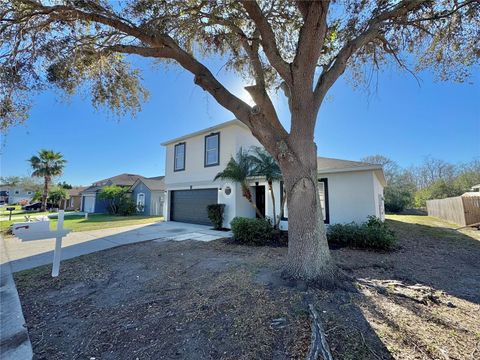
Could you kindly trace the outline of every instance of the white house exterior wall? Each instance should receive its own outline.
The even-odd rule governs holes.
[[[382,221],[385,220],[384,201],[384,194],[383,190],[384,188],[380,181],[379,176],[378,178],[377,172],[373,172],[374,190],[374,194],[375,205],[376,211],[375,216],[381,219]]]
[[[8,190],[8,203],[11,204],[16,204],[24,200],[26,200],[30,203],[33,197],[34,193],[34,191],[32,190],[27,190],[20,188],[13,188]],[[17,194],[15,193],[18,192]]]
[[[197,182],[205,181],[212,182],[216,174],[224,169],[230,158],[236,154],[237,150],[240,146],[246,146],[240,142],[253,137],[247,128],[233,124],[215,131],[220,133],[220,158],[219,165],[207,167],[204,166],[204,158],[205,136],[210,134],[210,132],[206,132],[179,142],[185,142],[185,170],[179,171],[174,171],[173,161],[174,157],[174,148],[177,143],[171,143],[166,146],[166,170],[165,183],[168,188],[173,185],[180,184],[193,184]],[[253,142],[249,139],[248,142]]]
[[[167,192],[164,203],[164,213],[166,220],[170,220],[170,213],[171,191],[175,190],[202,189],[210,189],[214,188],[218,190],[217,202],[225,205],[224,226],[229,227],[232,219],[236,216],[255,217],[255,211],[242,194],[241,188],[238,184],[220,180],[213,181],[216,174],[224,169],[231,157],[235,155],[240,148],[247,150],[253,146],[261,146],[259,142],[255,139],[248,128],[238,123],[230,123],[225,126],[215,129],[196,133],[189,137],[182,137],[176,142],[166,143],[166,169],[165,184]],[[380,208],[380,202],[383,195],[383,184],[372,169],[353,169],[319,174],[318,178],[326,178],[328,182],[328,198],[329,224],[356,222],[360,223],[365,221],[369,215],[374,215],[383,219],[384,215]],[[215,132],[220,132],[220,147],[219,166],[204,167],[205,145],[205,136]],[[266,181],[260,179],[250,181],[252,193],[255,200],[255,184],[265,187],[265,215],[273,219],[273,205]],[[185,170],[177,171],[173,170],[174,149],[175,145],[185,141]],[[273,185],[276,203],[276,216],[280,215],[281,202],[280,183],[276,181]],[[285,221],[281,221],[281,228],[287,230],[289,224]],[[224,191],[227,185],[232,190],[230,195],[226,195]]]
[[[204,166],[205,146],[205,136],[212,132],[205,132],[166,146],[166,170],[165,183],[167,191],[166,201],[164,203],[164,213],[167,220],[170,220],[170,211],[171,191],[177,190],[222,188],[218,193],[218,203],[226,204],[224,218],[224,226],[230,226],[230,221],[236,216],[255,216],[255,213],[247,200],[242,197],[240,186],[237,184],[221,180],[213,181],[216,174],[224,169],[231,157],[236,155],[237,151],[242,147],[247,150],[252,146],[260,146],[260,143],[252,136],[250,131],[243,125],[232,124],[214,131],[220,133],[220,158],[219,165],[207,167]],[[173,161],[175,145],[185,141],[185,170],[179,171],[174,171]],[[224,190],[227,185],[233,190],[229,196],[225,194]]]
[[[328,179],[328,195],[329,205],[328,203],[330,224],[355,222],[360,223],[364,222],[368,216],[377,214],[375,203],[372,199],[374,195],[373,176],[373,171],[357,171],[353,172],[348,172],[327,174],[323,174],[319,177]]]

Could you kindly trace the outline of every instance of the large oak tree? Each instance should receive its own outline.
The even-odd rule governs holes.
[[[367,65],[377,69],[391,62],[412,73],[431,66],[442,79],[465,80],[471,65],[479,63],[479,0],[408,0],[265,1],[135,0],[123,1],[85,0],[2,0],[0,7],[1,125],[5,128],[26,118],[32,94],[53,84],[68,93],[87,89],[95,106],[105,106],[115,112],[137,111],[147,94],[141,85],[138,71],[131,68],[131,55],[167,61],[178,65],[193,75],[194,82],[251,129],[252,133],[279,162],[284,178],[289,210],[289,244],[287,269],[292,276],[329,283],[335,280],[335,268],[328,249],[317,189],[316,145],[313,140],[318,111],[329,89],[348,68],[358,82],[358,76]],[[221,56],[228,59],[228,69],[243,78],[255,105],[251,106],[230,92],[205,65],[202,59],[210,56]],[[272,91],[280,89],[287,98],[291,115],[291,127],[287,130],[282,126],[271,98]]]

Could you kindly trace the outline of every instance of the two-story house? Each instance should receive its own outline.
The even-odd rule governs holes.
[[[237,216],[256,217],[255,211],[243,196],[239,184],[226,181],[213,181],[217,173],[223,170],[231,157],[236,155],[240,148],[247,150],[253,146],[262,146],[246,126],[238,120],[233,120],[161,143],[166,147],[166,158],[165,183],[166,197],[164,212],[167,220],[210,225],[206,208],[208,204],[221,203],[225,204],[224,226],[229,227],[232,219]],[[324,220],[327,224],[333,223],[364,222],[369,214],[384,219],[383,189],[386,184],[382,166],[360,162],[318,157],[319,193],[324,215]],[[251,190],[257,206],[265,216],[273,218],[273,205],[266,181],[260,178],[252,178],[250,182]],[[280,214],[280,209],[283,190],[281,181],[272,185],[276,200],[276,214]],[[288,229],[288,210],[285,208],[285,216],[281,223],[282,229]]]
[[[28,188],[19,186],[9,185],[0,185],[0,203],[5,204],[17,204],[23,202],[31,202],[34,195],[35,191],[34,187],[30,187]]]

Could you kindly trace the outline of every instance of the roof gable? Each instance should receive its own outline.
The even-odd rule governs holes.
[[[136,180],[140,178],[145,178],[142,175],[123,173],[123,174],[117,175],[109,178],[94,182],[91,186],[101,186],[99,187],[110,185],[126,186],[130,186],[134,184]]]
[[[164,176],[152,178],[140,178],[132,185],[131,189],[133,190],[138,184],[142,183],[151,191],[161,191],[165,190],[165,187]]]

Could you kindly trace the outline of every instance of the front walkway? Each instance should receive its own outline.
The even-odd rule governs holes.
[[[98,230],[70,233],[62,241],[62,260],[73,258],[82,255],[111,248],[122,245],[151,240],[166,241],[170,240],[181,241],[186,240],[209,241],[232,236],[230,232],[212,230],[210,226],[173,222],[160,222],[152,224],[144,224]],[[13,272],[24,270],[47,264],[51,264],[53,259],[54,239],[30,241],[23,242],[14,237],[6,237],[4,241],[7,255]]]

